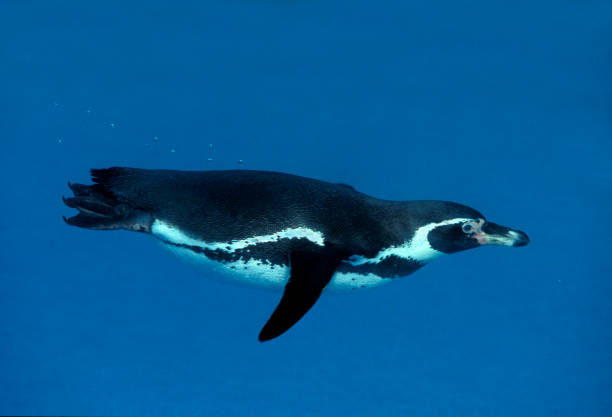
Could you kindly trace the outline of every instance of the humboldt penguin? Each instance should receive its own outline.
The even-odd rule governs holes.
[[[282,173],[250,170],[192,171],[155,170],[115,167],[91,170],[93,185],[68,184],[75,196],[63,199],[66,205],[79,211],[77,215],[64,219],[69,225],[98,230],[128,230],[150,234],[176,254],[207,267],[211,271],[247,283],[284,288],[280,302],[259,334],[260,342],[272,339],[289,330],[314,304],[325,288],[354,289],[375,287],[411,274],[439,256],[485,245],[524,246],[530,241],[524,232],[489,222],[479,211],[458,203],[430,200],[408,201],[388,201],[366,195],[345,184],[333,183]]]

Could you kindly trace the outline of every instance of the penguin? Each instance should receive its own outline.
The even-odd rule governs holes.
[[[326,288],[354,290],[379,286],[413,273],[437,257],[485,245],[524,246],[530,241],[524,232],[490,222],[477,210],[454,202],[430,200],[406,201],[383,200],[364,194],[345,184],[328,182],[277,172],[246,170],[184,171],[114,167],[91,170],[93,185],[67,183],[74,196],[63,200],[67,206],[79,210],[77,215],[63,219],[68,225],[97,230],[129,230],[151,235],[174,253],[218,273],[240,282],[284,289],[280,302],[259,334],[259,341],[271,340],[284,333],[306,314]]]

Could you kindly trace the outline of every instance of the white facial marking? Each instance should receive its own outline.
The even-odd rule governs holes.
[[[305,227],[291,228],[285,229],[272,234],[250,237],[250,238],[225,242],[208,242],[190,237],[171,225],[156,219],[151,226],[151,233],[156,236],[171,243],[198,247],[211,250],[219,250],[230,253],[236,250],[261,243],[275,242],[281,239],[297,239],[304,238],[320,246],[324,246],[324,237],[322,233]]]
[[[472,220],[468,218],[455,218],[436,223],[430,223],[417,229],[411,239],[405,243],[399,246],[394,246],[384,249],[379,252],[372,258],[368,258],[358,255],[352,256],[347,262],[353,265],[361,265],[367,263],[377,263],[390,256],[394,255],[402,258],[424,263],[429,261],[443,254],[443,253],[432,248],[427,238],[429,232],[438,227],[455,224]]]

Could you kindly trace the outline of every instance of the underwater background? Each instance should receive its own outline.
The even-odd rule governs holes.
[[[608,1],[352,1],[126,1],[4,1],[0,3],[0,179],[2,188],[0,274],[0,414],[195,416],[612,416],[612,271],[611,264],[612,154],[612,3]],[[195,169],[265,169],[347,183],[372,196],[397,200],[430,199],[451,200],[472,206],[495,222],[528,232],[532,244],[524,248],[487,247],[441,258],[419,272],[378,289],[348,294],[326,293],[296,326],[276,340],[261,344],[256,337],[282,294],[225,283],[183,264],[145,235],[126,232],[96,232],[65,226],[61,216],[75,213],[61,202],[69,181],[89,183],[89,169],[119,165],[148,168]]]

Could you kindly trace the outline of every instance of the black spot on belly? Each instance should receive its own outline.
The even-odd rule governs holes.
[[[337,270],[338,272],[359,274],[362,275],[373,274],[383,278],[395,278],[409,275],[421,268],[425,264],[412,260],[405,259],[394,255],[391,255],[376,263],[366,263],[359,265],[353,265],[347,262],[341,263]]]

